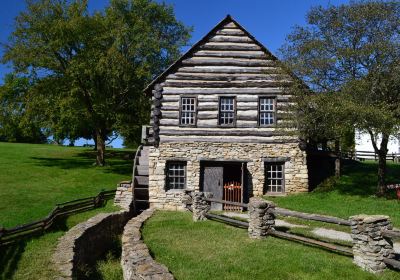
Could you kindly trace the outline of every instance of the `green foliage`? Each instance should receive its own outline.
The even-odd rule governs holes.
[[[369,133],[375,152],[379,155],[378,182],[378,188],[377,193],[381,195],[385,192],[385,179],[387,146],[389,138],[397,134],[400,129],[400,38],[399,34],[400,26],[400,1],[383,1],[369,0],[367,1],[355,1],[345,5],[323,7],[319,6],[312,8],[308,14],[306,27],[295,27],[294,31],[287,37],[287,41],[281,51],[289,68],[310,86],[310,88],[322,96],[316,97],[311,96],[300,103],[305,109],[299,107],[300,114],[296,115],[297,122],[302,124],[301,133],[310,138],[324,138],[337,140],[352,134],[351,131],[355,129]],[[300,93],[304,88],[294,87],[293,91],[300,96],[309,96]],[[381,139],[379,144],[377,138]]]
[[[49,125],[61,137],[73,137],[77,134],[96,134],[99,152],[97,160],[98,165],[104,164],[104,144],[108,135],[114,131],[121,132],[129,138],[132,134],[130,129],[148,121],[149,102],[142,91],[146,84],[166,67],[178,56],[180,47],[188,42],[190,29],[175,19],[172,7],[149,0],[112,0],[104,11],[90,14],[87,8],[87,1],[42,0],[28,2],[27,10],[23,12],[16,18],[15,27],[3,58],[4,62],[12,62],[17,71],[30,73],[35,76],[39,94],[30,96],[33,100],[38,95],[38,102],[44,104]],[[89,131],[82,133],[85,124]]]
[[[286,279],[396,279],[398,272],[388,271],[378,276],[363,271],[352,263],[353,259],[294,242],[271,237],[264,240],[253,240],[249,238],[246,230],[237,228],[213,221],[207,221],[194,223],[190,213],[184,212],[158,211],[147,221],[142,231],[143,238],[156,260],[166,265],[177,279]]]
[[[0,86],[0,141],[17,142],[40,143],[46,142],[46,138],[42,132],[39,123],[35,120],[31,120],[27,111],[26,105],[28,96],[29,89],[33,86],[27,77],[20,77],[14,74],[7,74],[4,80],[4,84]]]

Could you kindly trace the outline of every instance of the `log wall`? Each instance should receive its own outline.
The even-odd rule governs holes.
[[[192,49],[178,64],[174,71],[170,71],[153,88],[162,88],[161,95],[159,90],[153,90],[153,109],[151,121],[155,130],[159,129],[160,142],[189,142],[195,140],[209,142],[228,142],[259,143],[287,142],[297,141],[293,137],[274,126],[262,127],[258,126],[258,101],[260,97],[272,97],[276,99],[276,106],[277,122],[282,122],[285,108],[292,103],[291,97],[285,89],[293,82],[291,76],[283,71],[278,60],[274,57],[240,26],[233,22],[228,22],[215,29],[199,44]],[[231,96],[236,98],[236,121],[233,127],[218,126],[218,102],[220,96]],[[180,97],[192,96],[197,98],[197,113],[195,126],[187,127],[179,125],[179,111]]]

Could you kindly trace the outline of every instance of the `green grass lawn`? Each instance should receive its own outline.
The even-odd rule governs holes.
[[[183,212],[158,212],[147,221],[142,231],[144,240],[157,261],[166,265],[178,280],[207,279],[320,279],[328,280],[333,279],[399,279],[399,272],[387,271],[382,275],[378,277],[363,271],[353,264],[351,258],[339,255],[297,243],[270,237],[265,240],[249,240],[246,230],[237,228],[213,221],[192,223],[191,213]]]
[[[309,193],[299,194],[282,197],[265,197],[266,199],[274,201],[280,207],[305,212],[323,214],[344,218],[359,214],[381,214],[390,216],[395,227],[400,227],[400,201],[395,199],[394,190],[389,194],[388,198],[378,198],[374,195],[376,191],[377,173],[377,164],[374,162],[362,162],[364,163],[353,162],[344,165],[342,177],[338,180],[328,180],[313,191]],[[400,164],[388,164],[388,182],[400,182]]]
[[[132,162],[128,157],[133,155],[133,150],[117,149],[108,149],[106,154],[107,166],[103,167],[96,167],[92,165],[95,160],[95,152],[88,148],[74,147],[67,147],[50,145],[17,144],[11,143],[0,143],[0,225],[7,228],[45,217],[53,207],[58,203],[84,197],[93,196],[103,189],[115,189],[118,182],[130,178]]]

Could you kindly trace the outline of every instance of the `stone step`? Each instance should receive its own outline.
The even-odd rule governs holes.
[[[136,184],[140,186],[148,186],[149,184],[149,180],[148,176],[135,176]]]
[[[149,174],[149,166],[147,165],[137,165],[136,168],[136,173],[137,175],[148,176]]]
[[[149,165],[149,161],[148,157],[149,156],[145,157],[140,156],[138,161],[139,165],[147,165],[147,166]]]

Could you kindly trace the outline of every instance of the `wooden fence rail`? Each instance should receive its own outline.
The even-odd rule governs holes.
[[[350,222],[348,220],[335,217],[322,215],[305,213],[286,209],[282,208],[275,208],[275,214],[283,216],[287,216],[299,218],[307,220],[311,220],[323,222],[327,223],[331,223],[335,224],[342,225],[350,226]]]
[[[315,246],[337,253],[347,256],[353,256],[352,246],[334,244],[328,241],[323,241],[294,234],[275,229],[268,230],[268,234],[276,237],[298,242],[311,246]],[[281,208],[275,208],[274,212],[276,215],[289,216],[298,218],[342,225],[350,226],[350,221],[335,217],[299,212]],[[222,215],[207,213],[206,216],[207,218],[242,228],[249,228],[249,222],[242,221]],[[209,202],[228,204],[245,208],[248,208],[248,204],[241,203],[211,198],[204,199]],[[383,261],[391,268],[398,270],[400,270],[400,260],[385,258]],[[381,233],[386,237],[396,239],[400,238],[400,230],[386,230]]]
[[[55,220],[60,217],[65,216],[72,214],[86,211],[102,206],[106,200],[114,197],[116,190],[112,190],[108,191],[102,191],[97,195],[93,197],[89,197],[70,201],[62,203],[56,205],[48,215],[44,218],[37,221],[32,222],[7,229],[5,228],[0,228],[0,246],[7,244],[31,235],[37,233],[43,232],[52,226]]]

